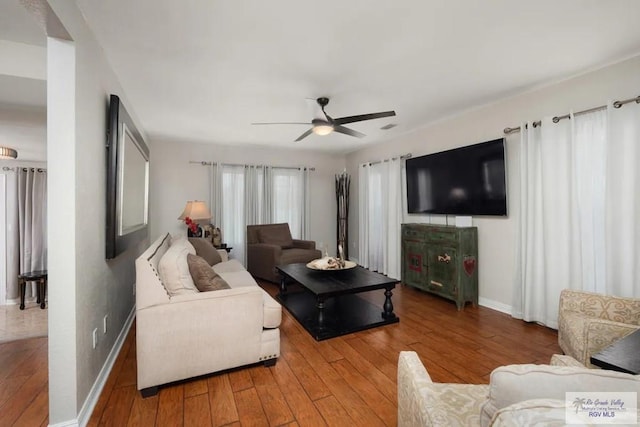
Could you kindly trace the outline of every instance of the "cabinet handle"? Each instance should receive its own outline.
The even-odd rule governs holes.
[[[430,282],[431,284],[439,287],[443,287],[443,284],[439,282],[432,280]]]

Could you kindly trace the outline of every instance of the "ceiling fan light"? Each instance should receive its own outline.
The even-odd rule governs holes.
[[[17,157],[17,151],[11,148],[7,147],[0,147],[0,159],[16,159]]]
[[[326,124],[318,124],[320,125],[315,125],[312,130],[314,134],[318,135],[323,136],[327,135],[333,132],[334,129],[332,125]]]

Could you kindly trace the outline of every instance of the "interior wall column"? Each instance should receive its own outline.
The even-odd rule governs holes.
[[[48,192],[48,277],[49,303],[48,308],[49,342],[49,421],[51,425],[69,420],[76,419],[78,412],[77,382],[76,303],[76,190],[76,110],[75,106],[76,68],[76,55],[74,42],[49,37],[47,44],[47,160],[49,185]]]

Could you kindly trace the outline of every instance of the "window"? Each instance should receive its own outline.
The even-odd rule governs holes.
[[[307,188],[308,182],[308,170],[295,168],[278,168],[265,166],[219,165],[220,171],[218,178],[214,179],[213,204],[220,218],[219,225],[225,242],[234,248],[233,257],[245,261],[245,237],[247,225],[285,222],[289,224],[293,238],[302,239],[307,238],[308,210]]]
[[[304,234],[304,190],[304,177],[303,171],[296,169],[291,169],[273,168],[272,173],[272,223],[288,223],[293,238],[302,239]]]

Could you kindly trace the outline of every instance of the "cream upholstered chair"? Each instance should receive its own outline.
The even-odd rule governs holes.
[[[564,355],[553,355],[550,365],[525,364],[500,366],[491,373],[490,384],[460,384],[434,383],[416,353],[412,351],[401,351],[398,362],[398,427],[424,426],[443,427],[462,427],[549,426],[566,425],[566,392],[636,392],[636,405],[640,404],[640,376],[605,370],[588,369],[571,357]]]
[[[616,341],[640,328],[640,299],[611,296],[583,291],[565,289],[561,292],[559,306],[558,331],[558,342],[564,353],[571,356],[586,366],[591,368],[590,357]]]

